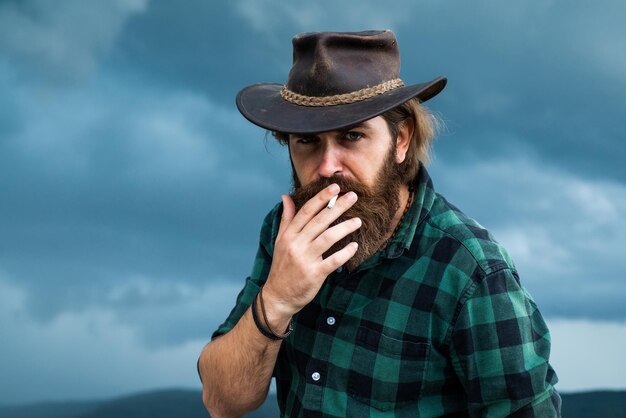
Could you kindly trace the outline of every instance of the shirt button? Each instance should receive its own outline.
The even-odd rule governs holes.
[[[343,271],[344,267],[342,266],[340,266],[340,267],[336,269],[337,274],[338,273],[341,273]]]
[[[312,377],[313,380],[317,382],[318,381],[319,381],[321,377],[320,373],[316,372],[314,372],[311,377]]]
[[[327,317],[326,321],[328,325],[332,326],[336,323],[336,319],[332,316],[328,316],[330,317]]]

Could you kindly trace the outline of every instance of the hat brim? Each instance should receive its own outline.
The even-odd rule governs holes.
[[[398,88],[365,100],[354,103],[330,106],[301,106],[286,101],[280,96],[281,84],[273,83],[263,83],[251,85],[241,90],[238,94],[236,100],[237,107],[244,117],[254,124],[271,131],[287,133],[309,134],[343,129],[377,116],[415,97],[424,102],[433,97],[443,90],[447,82],[446,77],[439,77],[431,81]]]

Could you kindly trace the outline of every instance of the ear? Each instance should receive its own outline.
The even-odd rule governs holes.
[[[409,117],[402,122],[399,126],[398,133],[396,140],[396,161],[399,165],[404,161],[410,145],[411,139],[413,135],[414,129],[414,123],[413,118]]]

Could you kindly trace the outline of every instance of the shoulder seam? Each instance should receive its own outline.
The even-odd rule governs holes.
[[[462,294],[457,303],[457,305],[444,339],[444,346],[449,346],[453,331],[456,327],[457,322],[461,312],[468,301],[472,298],[474,293],[479,286],[481,284],[489,277],[506,270],[510,270],[512,275],[517,274],[511,266],[505,265],[488,273],[482,275],[480,281],[473,281]]]
[[[483,274],[484,275],[488,275],[499,271],[503,269],[509,268],[512,270],[516,270],[504,260],[498,260],[501,261],[493,266],[484,267],[486,266],[478,260],[474,253],[465,243],[465,242],[458,237],[452,234],[448,231],[435,224],[429,215],[425,220],[431,227],[438,230],[447,236],[453,239],[459,243],[467,252],[472,258]],[[501,245],[495,242],[493,244]]]

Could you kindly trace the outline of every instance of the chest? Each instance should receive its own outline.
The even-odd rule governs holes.
[[[337,273],[328,279],[315,300],[298,314],[294,333],[284,344],[277,367],[277,382],[281,393],[304,410],[319,411],[331,411],[345,417],[346,410],[358,417],[359,411],[364,415],[371,410],[390,411],[405,407],[417,407],[421,399],[436,397],[447,380],[451,368],[442,342],[448,329],[447,320],[453,313],[455,306],[452,299],[438,294],[438,290],[424,279],[427,273],[413,263],[404,269],[398,269],[395,274],[387,269],[382,274],[375,270],[351,276],[345,272]]]

